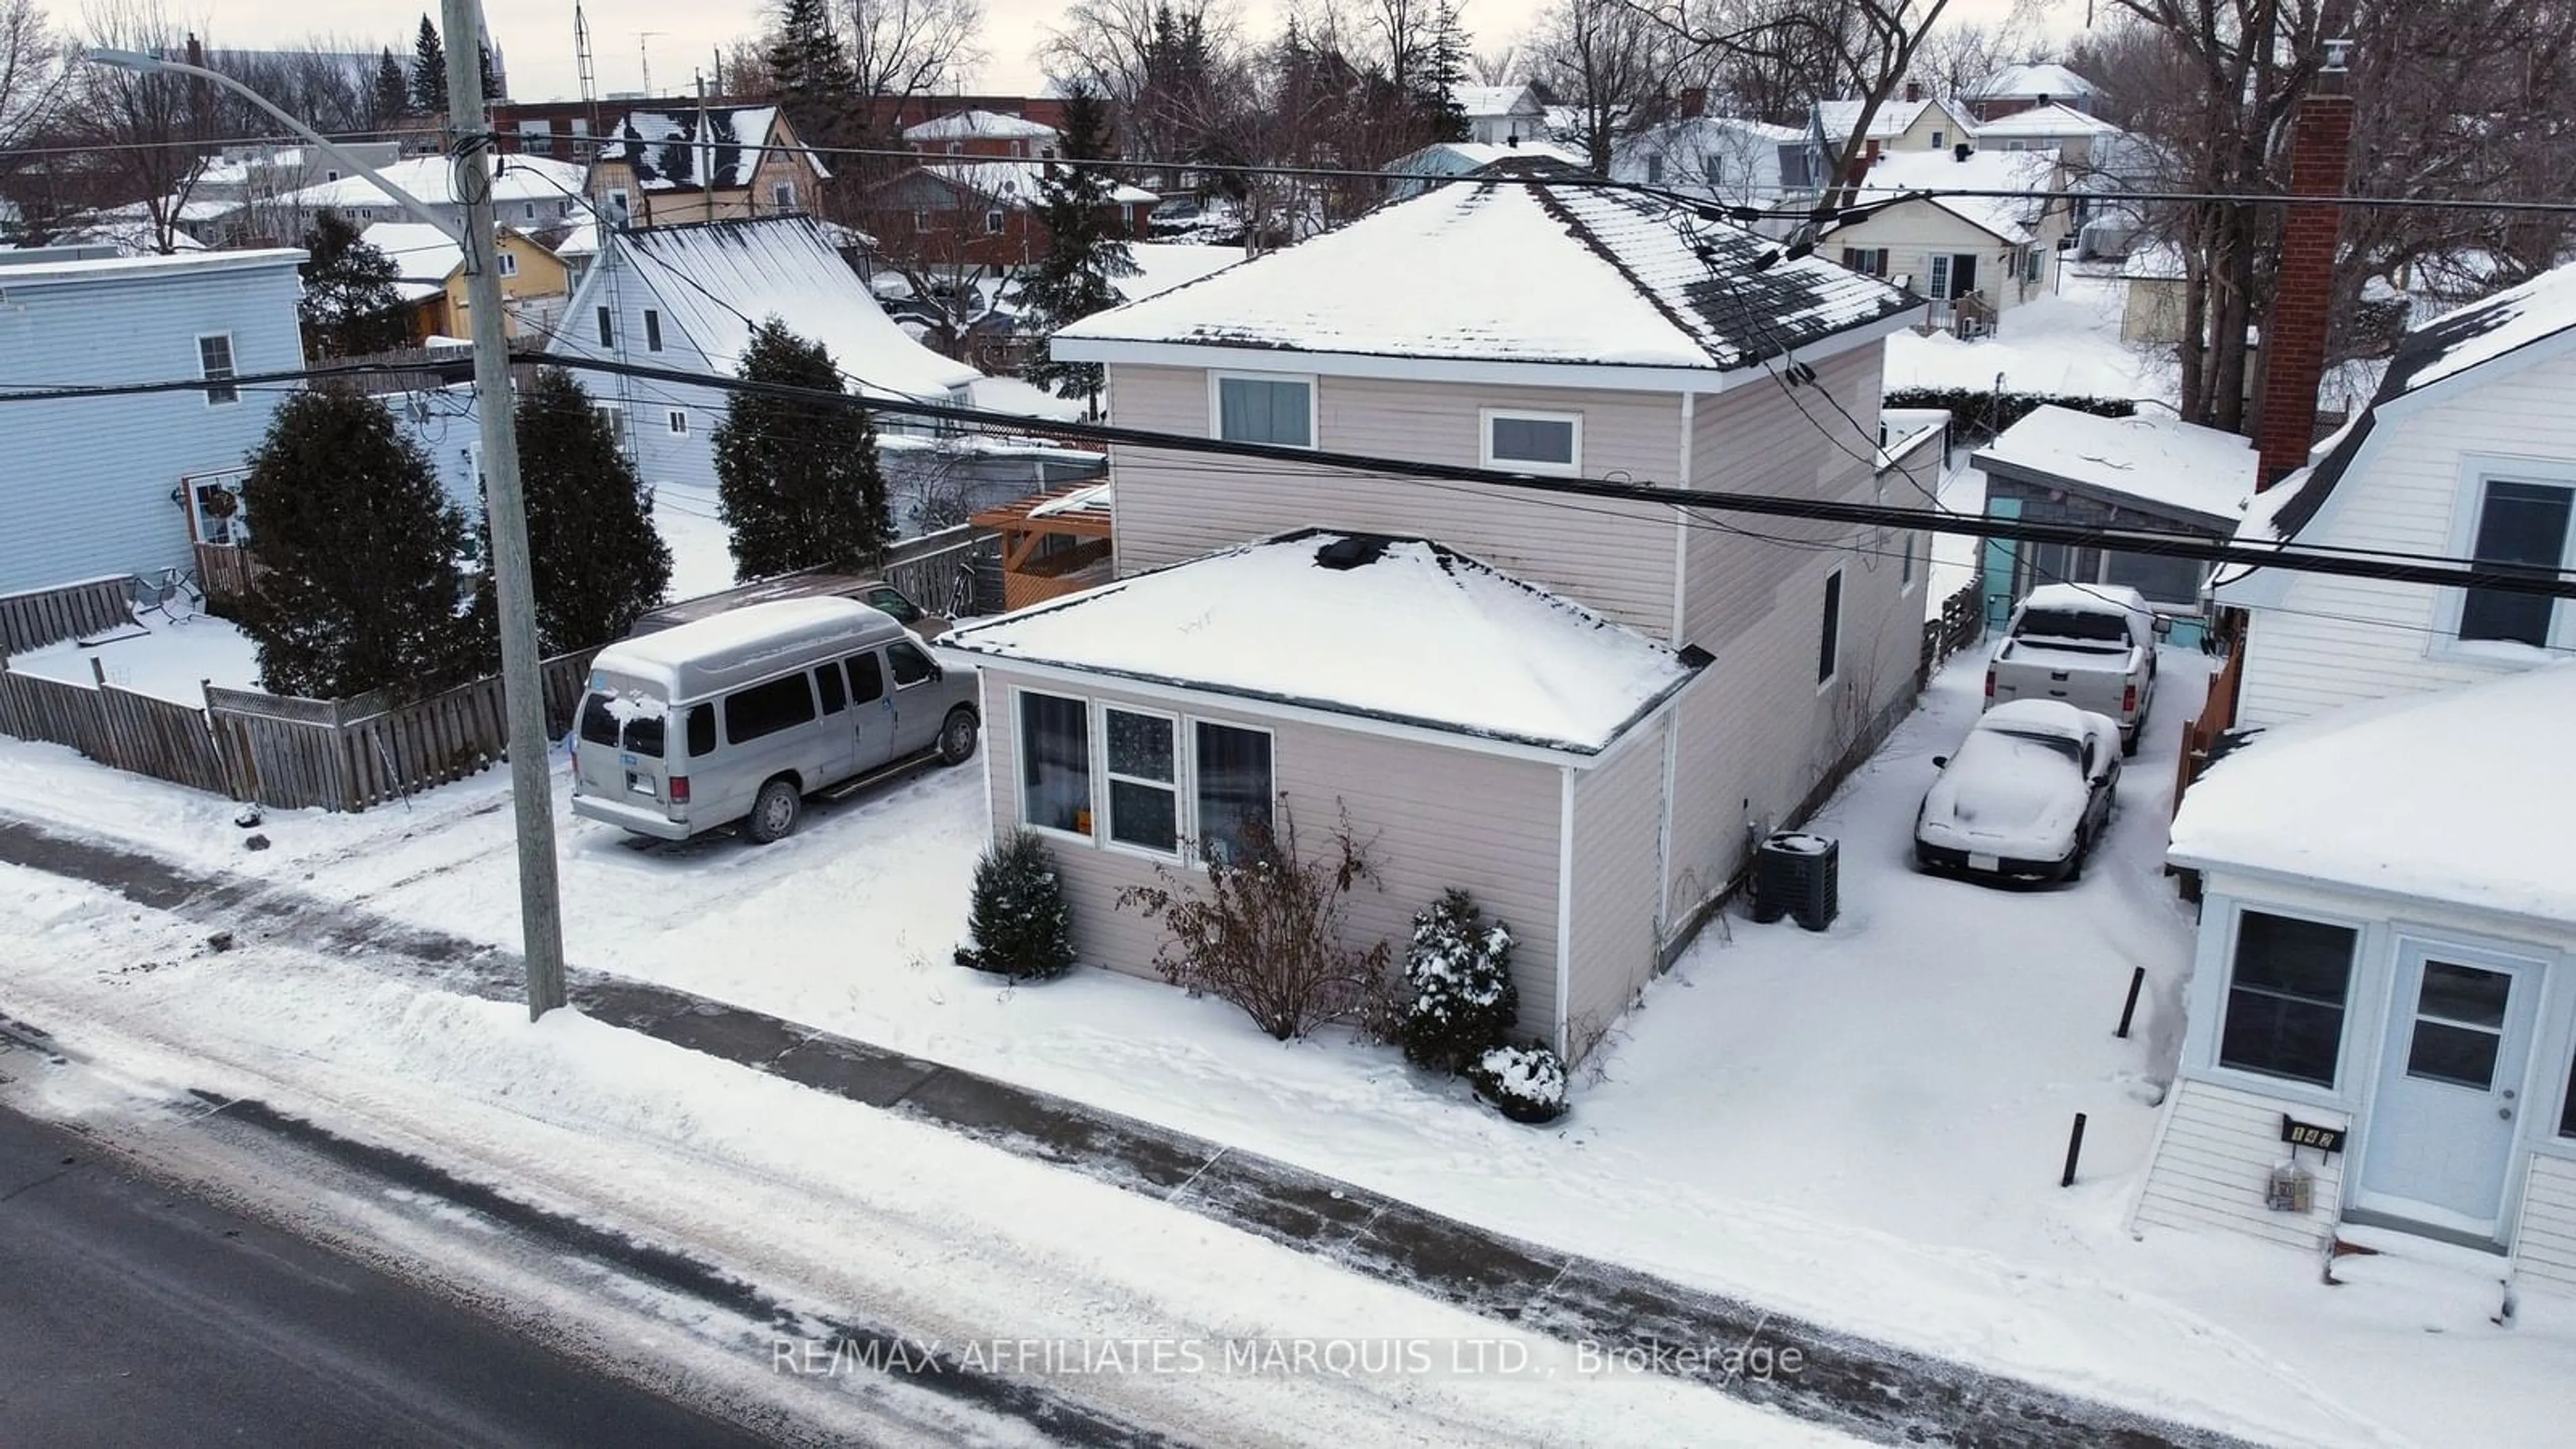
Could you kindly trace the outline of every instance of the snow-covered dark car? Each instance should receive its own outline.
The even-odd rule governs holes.
[[[1915,857],[1921,868],[2006,881],[2074,880],[2108,824],[2122,763],[2120,727],[2107,716],[2050,699],[2001,703],[1982,715],[1953,755],[1933,760],[1942,772],[1923,800],[1915,828]]]

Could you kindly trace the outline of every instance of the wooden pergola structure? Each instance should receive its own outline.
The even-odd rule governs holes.
[[[1012,611],[1110,582],[1113,497],[1110,484],[1091,484],[1069,490],[1031,496],[971,515],[971,524],[1001,534],[1004,608]]]

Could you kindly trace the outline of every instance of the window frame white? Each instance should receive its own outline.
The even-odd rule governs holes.
[[[774,208],[783,211],[793,210],[797,205],[794,179],[782,178],[774,178],[771,183],[771,203]]]
[[[1227,380],[1301,384],[1306,388],[1308,404],[1308,441],[1303,445],[1266,443],[1262,446],[1302,447],[1309,451],[1320,449],[1320,386],[1318,374],[1309,373],[1267,372],[1236,369],[1220,370],[1212,369],[1208,373],[1207,393],[1208,405],[1207,437],[1223,441],[1222,384]]]
[[[1184,713],[1181,726],[1187,753],[1178,771],[1184,776],[1185,789],[1182,840],[1188,865],[1203,872],[1211,865],[1204,849],[1203,824],[1199,807],[1200,788],[1196,730],[1203,724],[1265,737],[1270,775],[1267,801],[1272,815],[1271,828],[1276,831],[1278,790],[1278,753],[1275,727]]]
[[[1103,746],[1095,720],[1098,702],[1090,697],[1016,685],[1011,687],[1010,720],[1014,797],[1012,818],[1018,827],[1027,829],[1041,837],[1100,848],[1102,819],[1099,756]],[[1028,818],[1029,780],[1024,700],[1028,695],[1081,704],[1086,735],[1084,743],[1085,802],[1082,808],[1088,814],[1092,828],[1088,834],[1039,823]],[[892,690],[890,673],[885,685],[889,695]]]
[[[2447,551],[2452,558],[2471,560],[2482,521],[2488,485],[2497,481],[2576,491],[2576,463],[2495,453],[2463,453],[2457,485]],[[2432,657],[2511,667],[2517,661],[2496,647],[2506,641],[2462,640],[2459,635],[2468,589],[2441,589],[2426,652]],[[2550,652],[2576,649],[2576,610],[2563,600],[2554,600],[2544,648]],[[2576,499],[2571,500],[2571,522],[2561,548],[2560,569],[2576,569]]]
[[[232,332],[225,331],[196,335],[194,340],[198,373],[202,382],[224,386],[208,386],[204,391],[204,406],[211,408],[237,406],[241,400],[238,378],[240,374],[239,361]],[[226,360],[220,373],[209,364],[206,352],[206,343],[220,340]]]
[[[518,275],[517,259],[514,253],[504,249],[495,252],[498,275],[505,278],[514,278]]]
[[[689,433],[689,415],[686,409],[668,409],[666,421],[669,433],[674,436],[686,437]]]
[[[1165,862],[1183,862],[1190,856],[1190,810],[1185,792],[1195,788],[1186,754],[1182,716],[1175,711],[1093,698],[1095,780],[1093,818],[1100,849]],[[1170,752],[1172,779],[1165,781],[1115,772],[1111,763],[1108,715],[1113,712],[1164,722],[1171,731]],[[1174,846],[1168,851],[1115,838],[1114,785],[1121,783],[1171,793]]]
[[[1008,217],[1005,208],[993,207],[986,210],[984,218],[984,234],[988,236],[1000,236],[1006,234],[1008,227]]]
[[[1479,466],[1488,469],[1559,476],[1581,476],[1583,464],[1583,414],[1578,412],[1501,407],[1487,407],[1479,409]],[[1570,459],[1566,462],[1509,458],[1497,454],[1494,447],[1495,424],[1499,421],[1570,424]]]
[[[2372,1029],[2384,1031],[2392,1005],[2384,956],[2387,948],[2368,920],[2257,897],[2228,899],[2225,931],[2219,945],[2217,980],[2205,1038],[2193,1032],[2206,1046],[2192,1055],[2202,1063],[2194,1072],[2226,1085],[2343,1108],[2376,1090],[2358,1075],[2368,1064],[2356,1058]],[[2249,912],[2352,931],[2354,939],[2332,1084],[2322,1086],[2310,1080],[2224,1063],[2228,1006],[2233,996],[2244,916]],[[2356,1031],[2356,1021],[2367,1013],[2363,1031]]]

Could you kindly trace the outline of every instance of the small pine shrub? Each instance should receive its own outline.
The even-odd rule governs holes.
[[[1517,992],[1508,971],[1514,938],[1506,925],[1485,919],[1467,892],[1452,888],[1429,908],[1415,914],[1404,970],[1409,996],[1399,1030],[1406,1059],[1421,1067],[1453,1074],[1466,1069],[1489,1049],[1502,1044],[1517,1017]]]
[[[989,848],[979,858],[974,879],[969,927],[972,943],[955,951],[957,964],[1018,979],[1046,979],[1065,973],[1075,962],[1069,905],[1048,849],[1033,832],[1021,828]]]
[[[1479,1096],[1493,1105],[1509,1120],[1532,1125],[1552,1122],[1567,1112],[1567,1073],[1563,1061],[1552,1048],[1536,1043],[1523,1047],[1499,1046],[1486,1052],[1468,1068],[1468,1078]]]

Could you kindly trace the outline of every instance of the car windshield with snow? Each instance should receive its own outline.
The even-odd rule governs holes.
[[[2120,728],[2106,716],[2051,700],[2029,700],[2000,704],[1980,718],[1953,756],[1935,760],[1942,773],[1927,793],[1915,824],[1915,857],[1921,868],[2011,881],[2052,881],[2078,878],[2087,855],[2106,829],[2121,767]]]

